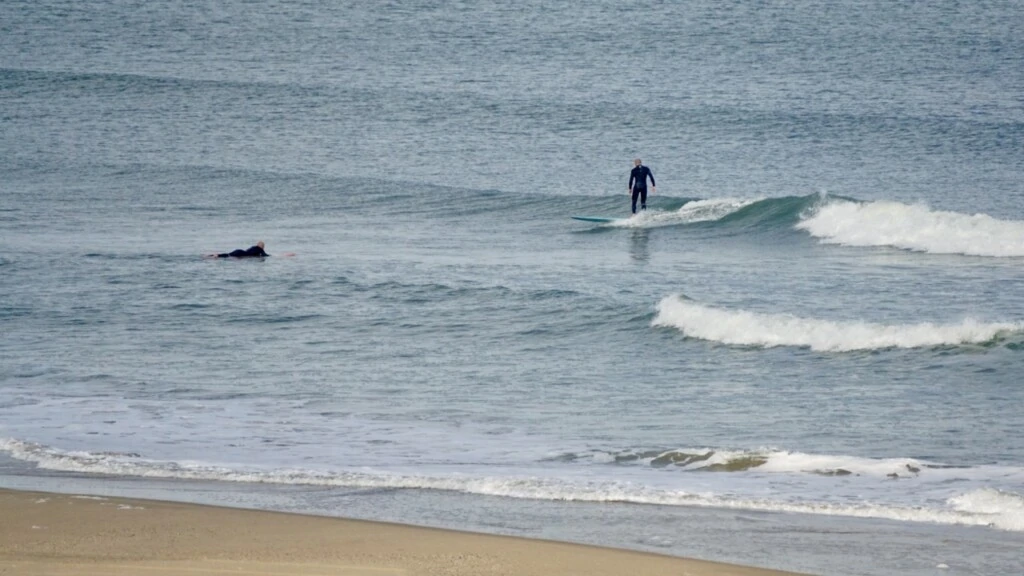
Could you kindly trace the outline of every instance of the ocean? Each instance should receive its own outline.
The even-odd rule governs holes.
[[[1021,574],[1024,569],[1024,7],[1016,2],[587,2],[402,1],[398,2],[4,0],[0,19],[0,487],[145,497],[351,517],[588,543],[829,575]],[[645,213],[607,226],[570,220],[573,215],[628,217],[627,177],[640,156],[659,184]],[[244,260],[205,258],[259,242],[272,257]]]

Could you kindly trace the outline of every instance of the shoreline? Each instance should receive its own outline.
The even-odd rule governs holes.
[[[0,567],[0,572],[34,575],[95,574],[130,574],[189,575],[222,573],[283,576],[437,574],[456,576],[578,574],[582,575],[665,574],[700,576],[791,576],[795,573],[597,546],[476,533],[383,522],[153,500],[0,489]]]

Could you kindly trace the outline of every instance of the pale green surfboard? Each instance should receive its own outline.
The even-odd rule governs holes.
[[[611,223],[626,220],[626,218],[608,217],[580,216],[571,216],[572,219],[589,222],[600,223]]]

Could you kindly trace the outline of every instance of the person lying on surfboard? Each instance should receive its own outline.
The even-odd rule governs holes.
[[[636,215],[638,196],[641,202],[641,210],[646,210],[647,188],[647,179],[650,178],[652,195],[656,190],[655,180],[652,173],[648,167],[642,165],[642,160],[638,158],[634,160],[634,167],[630,173],[629,184],[629,192],[632,196],[632,213]]]
[[[235,258],[258,257],[268,257],[270,255],[264,251],[264,242],[260,240],[257,244],[245,250],[237,249],[229,253],[222,253],[213,255],[209,255],[212,257],[223,258]]]

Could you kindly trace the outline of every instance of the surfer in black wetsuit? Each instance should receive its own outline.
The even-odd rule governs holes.
[[[255,245],[245,250],[237,249],[229,253],[224,253],[216,254],[216,257],[223,258],[268,257],[269,255],[264,250],[264,241],[260,241]]]
[[[632,213],[636,215],[637,209],[637,200],[640,199],[641,203],[641,210],[646,210],[647,188],[647,179],[650,178],[651,184],[651,191],[653,194],[656,190],[655,180],[652,173],[648,167],[642,165],[642,160],[638,158],[634,160],[634,167],[631,172],[629,180],[629,192],[632,196]]]

